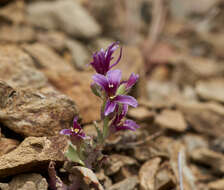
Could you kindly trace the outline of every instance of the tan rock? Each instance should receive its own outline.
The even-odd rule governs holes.
[[[207,134],[208,135],[212,135],[218,137],[222,137],[224,133],[224,108],[222,105],[215,103],[207,103],[187,102],[179,102],[177,106],[179,110],[183,113],[185,118],[191,125],[194,129],[201,133]]]
[[[27,42],[34,41],[35,39],[35,34],[34,30],[30,27],[24,26],[13,26],[5,25],[7,26],[2,26],[0,29],[0,40],[1,42],[16,43]]]
[[[186,84],[193,85],[194,85],[196,81],[201,80],[209,79],[212,77],[216,77],[223,76],[224,72],[224,66],[219,62],[213,61],[215,60],[205,58],[197,57],[193,57],[187,54],[182,54],[177,57],[176,58],[175,63],[176,65],[174,73],[174,77],[177,82],[186,85]]]
[[[211,167],[213,171],[217,172],[224,173],[224,155],[220,153],[216,152],[206,148],[199,148],[192,151],[190,155],[193,160],[203,164],[207,165]]]
[[[183,184],[183,188],[186,190],[197,190],[196,185],[196,178],[193,173],[189,167],[187,162],[187,158],[185,146],[181,143],[177,141],[173,141],[173,143],[168,144],[167,148],[168,148],[169,155],[170,159],[170,165],[172,169],[175,176],[176,182],[177,183],[179,183],[180,177],[179,172],[179,168],[181,168],[182,172]]]
[[[69,173],[71,173],[70,178],[70,179],[72,183],[74,178],[77,179],[77,178],[83,182],[81,186],[82,186],[81,189],[90,189],[90,187],[94,187],[97,190],[104,190],[103,186],[100,184],[96,176],[93,171],[88,168],[79,166],[75,166],[69,169]]]
[[[163,110],[160,114],[156,116],[155,121],[156,124],[163,128],[169,129],[181,132],[185,131],[187,127],[187,124],[181,112],[174,110]]]
[[[0,156],[1,156],[8,153],[16,148],[19,144],[20,143],[16,140],[7,138],[0,137]]]
[[[65,34],[63,32],[53,31],[50,31],[46,32],[41,32],[37,34],[37,37],[38,41],[42,43],[47,45],[47,46],[52,48],[60,52],[62,52],[66,47],[66,46],[65,42],[67,38]]]
[[[44,74],[39,71],[35,68],[35,64],[29,55],[23,52],[19,47],[11,45],[1,45],[0,48],[0,80],[7,82],[10,86],[14,87],[18,87],[24,89],[31,88],[40,90],[43,89],[47,88],[49,91],[50,87],[53,90],[51,86],[47,83],[47,79],[44,75]]]
[[[183,141],[186,146],[187,150],[189,153],[195,149],[200,148],[208,148],[209,144],[208,139],[207,139],[200,135],[192,134],[187,134],[183,137]]]
[[[206,100],[212,100],[224,103],[224,79],[222,78],[216,78],[214,79],[213,79],[205,81],[200,81],[196,83],[196,91],[198,95],[202,98]]]
[[[0,119],[3,124],[12,130],[25,136],[45,136],[58,134],[60,130],[65,128],[69,128],[76,113],[76,109],[74,103],[68,98],[64,95],[60,94],[56,92],[45,93],[41,93],[35,90],[24,90],[14,89],[9,86],[4,82],[0,82]]]
[[[158,170],[159,170],[159,166],[162,158],[156,157],[152,159],[143,164],[139,172],[139,176],[140,184],[142,190],[154,190],[155,188],[155,176]]]
[[[224,179],[220,179],[220,180],[213,181],[208,184],[208,186],[209,190],[222,190],[224,186]]]
[[[142,121],[148,120],[148,121],[153,119],[155,114],[153,113],[155,112],[150,111],[146,108],[144,107],[140,107],[140,106],[134,109],[130,109],[128,113],[128,117],[129,116],[137,120]]]
[[[158,103],[167,105],[168,104],[178,100],[180,97],[181,96],[180,91],[177,85],[171,82],[164,81],[150,80],[149,80],[146,87],[144,86],[147,90],[147,96],[150,101],[154,102],[154,104],[158,102]]]
[[[92,93],[90,88],[91,80],[92,73],[84,72],[78,72],[70,65],[62,59],[59,56],[46,46],[42,44],[34,44],[32,45],[24,45],[24,49],[35,59],[39,66],[39,68],[47,77],[52,85],[53,85],[60,91],[64,93],[73,99],[76,103],[84,122],[88,123],[94,120],[98,120],[100,116],[100,102],[99,98]]]
[[[109,177],[105,175],[103,168],[101,169],[100,170],[100,171],[96,173],[97,178],[100,182],[105,188],[106,189],[108,189],[111,185],[112,187],[112,181]]]
[[[136,160],[135,160],[132,158],[127,156],[116,154],[114,154],[109,157],[109,165],[105,172],[107,176],[108,175],[111,175],[118,172],[122,167],[130,165],[135,165],[137,164]]]
[[[138,185],[139,181],[137,176],[131,176],[133,177],[129,177],[123,180],[122,181],[115,184],[108,188],[108,190],[132,190]]]
[[[9,5],[3,7],[3,8],[0,9],[0,16],[6,19],[11,22],[16,24],[20,24],[25,22],[25,2],[23,1],[17,1],[13,2],[7,4]],[[5,2],[7,1],[11,1],[9,0],[4,0]]]
[[[61,161],[61,163],[64,159],[63,150],[64,152],[67,145],[67,141],[65,137],[63,136],[55,136],[53,137],[29,137],[24,140],[19,146],[19,147],[9,153],[4,155],[0,157],[0,177],[4,177],[17,174],[24,172],[26,172],[38,170],[47,170],[48,164],[48,162],[52,160],[57,161]]]
[[[47,180],[40,175],[41,174],[32,173],[30,174],[22,174],[15,177],[12,180],[9,184],[10,188],[10,190],[46,190],[48,189],[48,185]]]
[[[161,167],[157,173],[155,179],[155,188],[156,190],[165,189],[170,189],[175,188],[176,184],[175,186],[175,178],[172,171],[170,166],[168,162],[165,162]]]
[[[10,190],[9,187],[10,186],[6,183],[0,183],[0,189],[3,190]]]

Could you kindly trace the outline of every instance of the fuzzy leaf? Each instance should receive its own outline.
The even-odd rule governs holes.
[[[95,84],[91,84],[91,89],[94,94],[99,97],[103,96],[101,95],[101,91],[100,88],[97,84],[93,83]]]
[[[65,154],[66,157],[70,160],[74,162],[76,162],[84,166],[85,165],[83,161],[81,160],[79,155],[77,151],[75,146],[73,146],[70,142],[69,145],[67,152]]]
[[[120,95],[125,94],[126,87],[125,84],[121,84],[117,90],[116,95]]]

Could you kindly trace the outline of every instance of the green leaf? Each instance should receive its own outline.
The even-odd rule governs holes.
[[[83,161],[81,160],[79,155],[75,146],[72,145],[72,143],[69,143],[69,145],[68,149],[65,154],[66,157],[70,160],[74,162],[76,162],[84,166],[85,165]]]
[[[101,93],[99,86],[96,84],[92,84],[91,87],[92,92],[97,96],[100,97],[102,96]]]
[[[122,85],[121,84],[117,90],[116,95],[120,95],[125,94],[126,86],[127,85],[123,84]]]

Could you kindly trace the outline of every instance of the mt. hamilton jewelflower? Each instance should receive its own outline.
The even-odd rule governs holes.
[[[74,137],[80,139],[88,139],[89,137],[85,135],[85,134],[82,130],[81,126],[79,125],[77,121],[78,119],[78,117],[75,117],[73,121],[73,127],[70,129],[64,129],[60,131],[60,134],[67,135],[71,136],[69,137]]]
[[[131,76],[128,80],[129,81],[123,82],[121,82],[121,78],[122,74],[120,70],[118,69],[114,69],[116,70],[111,70],[107,72],[106,76],[105,76],[101,74],[96,74],[92,76],[93,80],[96,84],[100,86],[105,93],[107,99],[104,111],[104,115],[106,116],[113,112],[114,111],[117,104],[119,103],[129,105],[135,107],[137,107],[138,104],[136,99],[131,96],[125,95],[125,90],[120,94],[118,89],[122,84],[123,83],[126,85],[128,91],[134,84],[135,84],[138,78],[138,76],[133,74]]]
[[[132,73],[128,80],[124,82],[126,90],[128,91],[134,86],[137,81],[139,77],[139,75],[137,74]]]
[[[120,48],[120,54],[117,60],[111,66],[110,63],[113,58],[112,55],[119,46],[119,42],[115,42],[111,44],[105,51],[102,49],[99,51],[93,54],[93,62],[90,63],[94,69],[95,69],[97,73],[104,75],[106,75],[106,74],[110,69],[116,65],[117,65],[121,58],[122,54],[122,48]]]
[[[122,109],[119,113],[119,106],[116,106],[115,111],[116,109],[116,114],[114,120],[112,122],[111,126],[111,130],[119,131],[120,130],[130,130],[134,131],[138,128],[140,127],[132,120],[126,119],[128,120],[124,120],[124,118],[126,115],[128,111],[128,105],[122,105]]]

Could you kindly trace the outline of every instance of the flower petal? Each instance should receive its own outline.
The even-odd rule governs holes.
[[[120,60],[122,56],[122,48],[120,48],[120,54],[116,62],[112,64],[109,68],[110,69],[119,63]]]
[[[70,129],[64,129],[60,131],[60,134],[65,135],[72,135],[72,130]]]
[[[122,72],[118,69],[114,69],[116,70],[112,70],[108,71],[106,76],[110,85],[111,84],[118,86],[120,83],[122,75]]]
[[[139,77],[139,75],[137,74],[132,73],[128,80],[126,84],[126,88],[127,90],[131,88],[137,81]]]
[[[83,132],[81,132],[77,135],[81,138],[84,139],[90,139],[90,137],[85,135],[85,133]]]
[[[126,104],[124,104],[122,108],[122,113],[121,114],[123,118],[127,113],[128,111],[128,105]]]
[[[139,125],[135,124],[137,123],[132,120],[127,119],[124,123],[124,126],[127,126],[135,128],[139,128]]]
[[[136,99],[131,96],[125,95],[117,95],[113,100],[118,103],[125,104],[129,105],[133,107],[137,107],[138,105],[138,103]]]
[[[134,131],[138,128],[140,127],[132,120],[126,120],[123,125],[116,126],[116,130],[130,130]]]
[[[108,91],[108,87],[109,85],[107,79],[104,75],[98,74],[96,74],[92,76],[93,81],[103,88],[105,91]]]
[[[106,103],[105,109],[104,112],[105,117],[106,116],[113,112],[114,111],[117,104],[113,101],[108,100]]]

